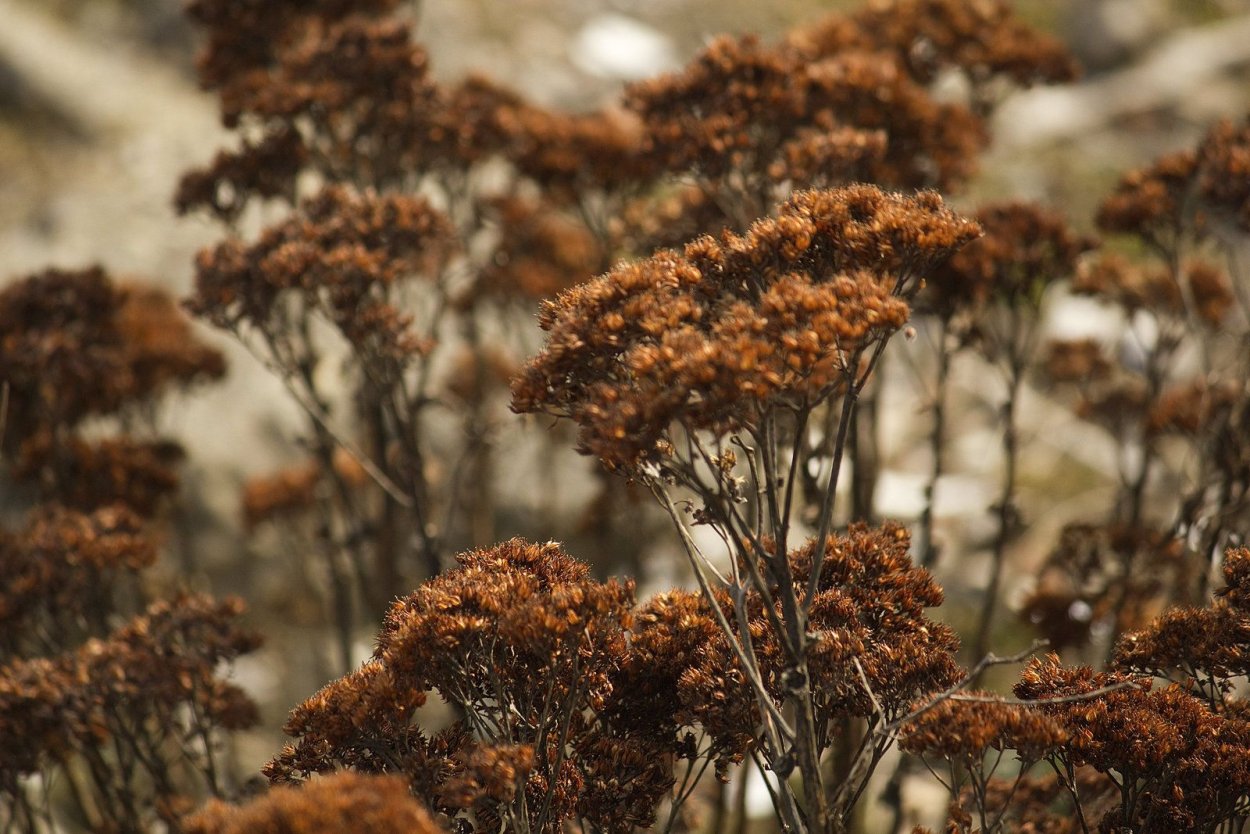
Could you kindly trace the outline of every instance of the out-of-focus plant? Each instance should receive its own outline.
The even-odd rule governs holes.
[[[1118,313],[1123,326],[1118,340],[1088,339],[1050,343],[1045,368],[1046,379],[1072,401],[1079,416],[1104,429],[1114,441],[1120,474],[1114,505],[1104,520],[1091,518],[1069,525],[1048,560],[1041,585],[1025,605],[1025,611],[1057,645],[1085,642],[1092,628],[1102,623],[1114,648],[1116,635],[1142,627],[1166,603],[1195,604],[1207,595],[1213,568],[1226,547],[1239,541],[1245,521],[1248,474],[1243,438],[1247,404],[1244,344],[1246,279],[1240,253],[1246,239],[1245,194],[1236,187],[1249,147],[1246,130],[1225,122],[1213,127],[1195,149],[1168,154],[1147,167],[1126,174],[1098,211],[1100,229],[1132,244],[1145,258],[1139,261],[1112,250],[1084,263],[1070,284],[1073,293],[1095,299]]]
[[[197,341],[169,296],[154,290],[115,284],[100,268],[77,271],[50,270],[17,282],[0,293],[0,374],[4,403],[1,485],[6,514],[26,513],[21,530],[0,529],[0,762],[0,817],[7,831],[52,832],[71,824],[93,831],[140,832],[160,822],[172,827],[205,796],[227,796],[234,788],[232,768],[222,759],[222,734],[255,724],[256,707],[244,692],[221,675],[225,664],[257,647],[258,637],[237,625],[243,602],[186,594],[144,605],[147,595],[136,577],[158,557],[156,521],[179,483],[172,467],[181,450],[168,440],[142,441],[128,434],[101,435],[105,424],[139,430],[165,390],[223,374],[222,356]]]

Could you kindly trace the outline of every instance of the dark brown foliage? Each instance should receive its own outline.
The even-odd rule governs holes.
[[[1077,340],[1053,341],[1047,344],[1043,367],[1046,378],[1057,383],[1075,383],[1084,385],[1107,378],[1112,372],[1112,363],[1106,356],[1103,345],[1093,337]]]
[[[655,167],[656,161],[644,152],[644,129],[636,115],[623,110],[613,109],[583,114],[567,114],[547,110],[517,100],[496,110],[488,122],[506,141],[501,150],[517,171],[537,184],[548,198],[557,202],[576,203],[581,195],[598,191],[610,193],[649,182],[663,171]]]
[[[14,533],[0,531],[0,655],[5,661],[55,651],[83,635],[85,621],[99,620],[99,613],[110,609],[111,593],[123,575],[136,573],[154,563],[157,550],[142,528],[142,520],[124,507],[109,507],[85,514],[53,506],[43,506],[34,513],[22,530]]]
[[[1173,609],[1120,641],[1107,672],[1063,665],[1056,654],[1032,660],[1013,689],[1024,704],[1005,703],[992,696],[955,695],[919,716],[904,735],[904,748],[961,764],[970,784],[961,805],[951,812],[957,830],[968,830],[965,808],[974,808],[982,817],[1008,820],[1012,831],[1168,830],[1215,831],[1244,814],[1240,808],[1250,782],[1250,725],[1231,681],[1249,672],[1244,649],[1250,636],[1245,614],[1234,601],[1248,555],[1230,550],[1224,572],[1229,585],[1209,609]],[[1025,778],[988,780],[979,758],[987,752],[1011,749],[1026,762],[1046,761],[1054,770],[1056,779]],[[1051,816],[1057,803],[1068,806],[1079,828]],[[1150,676],[1171,678],[1176,682],[1157,688]]]
[[[86,417],[115,413],[127,406],[148,401],[171,387],[223,376],[225,369],[221,354],[194,339],[188,323],[165,293],[156,290],[117,286],[99,267],[76,271],[49,270],[11,285],[0,294],[0,377],[8,387],[8,414],[3,440],[8,451],[37,436],[74,429]]]
[[[1135,235],[1162,254],[1177,252],[1184,236],[1202,236],[1213,231],[1208,221],[1212,219],[1227,221],[1244,232],[1250,228],[1250,190],[1245,187],[1246,171],[1250,169],[1250,128],[1223,119],[1211,129],[1195,149],[1181,151],[1161,157],[1151,165],[1130,172],[1124,176],[1115,192],[1105,200],[1098,214],[1098,225],[1108,232]]]
[[[216,764],[216,729],[233,730],[249,727],[257,721],[256,707],[240,688],[218,677],[218,666],[258,647],[258,636],[239,629],[235,622],[243,607],[238,599],[219,603],[204,597],[185,596],[150,606],[146,612],[105,637],[90,639],[78,649],[53,657],[15,660],[0,670],[0,733],[6,740],[0,755],[0,786],[29,815],[19,780],[28,775],[58,767],[71,780],[73,769],[83,768],[92,804],[79,807],[93,826],[119,830],[140,830],[185,804],[180,797],[220,793],[224,788]]]

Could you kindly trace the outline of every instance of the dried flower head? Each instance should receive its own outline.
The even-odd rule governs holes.
[[[536,545],[516,539],[459,557],[460,566],[433,579],[393,606],[380,632],[374,658],[355,673],[333,683],[293,711],[285,729],[300,740],[266,767],[271,778],[283,782],[339,767],[405,774],[414,792],[434,808],[453,815],[471,812],[479,822],[529,825],[533,830],[556,831],[571,814],[611,827],[650,824],[658,801],[672,786],[672,739],[640,737],[611,723],[615,676],[628,652],[625,631],[631,623],[632,584],[594,582],[587,566],[563,554],[555,544]],[[433,738],[425,737],[412,718],[431,690],[463,711],[464,722]]]
[[[1196,186],[1203,208],[1215,216],[1228,219],[1242,233],[1250,231],[1250,167],[1250,118],[1236,125],[1228,120],[1220,120],[1208,132],[1199,146],[1196,164],[1199,170]]]
[[[913,702],[953,685],[963,674],[955,659],[959,641],[952,630],[925,617],[925,609],[942,603],[943,593],[927,572],[912,565],[908,552],[910,541],[903,528],[888,523],[878,529],[854,524],[846,535],[828,538],[808,627],[814,638],[807,659],[816,717],[822,727],[850,717],[868,718],[881,709],[887,722],[907,712]],[[678,727],[700,728],[711,737],[711,751],[720,770],[760,747],[760,711],[744,672],[702,596],[684,591],[658,596],[640,611],[635,644],[642,644],[637,667],[627,668],[625,704],[648,696],[664,704],[675,695],[676,709],[670,720]],[[747,591],[748,629],[765,684],[778,706],[785,700],[787,655],[758,592]],[[816,545],[812,542],[788,554],[796,589],[807,586]],[[732,602],[726,594],[718,594],[717,603],[738,632]]]
[[[1226,587],[1217,592],[1211,605],[1205,608],[1187,607],[1171,608],[1139,630],[1122,636],[1111,662],[1118,668],[1175,680],[1191,687],[1195,694],[1205,698],[1211,710],[1223,713],[1237,712],[1233,707],[1235,679],[1250,677],[1250,616],[1241,604],[1240,585],[1248,554],[1244,548],[1227,550],[1224,566]]]
[[[922,756],[947,759],[972,767],[977,766],[988,751],[1015,751],[1024,763],[1038,762],[1067,739],[1067,733],[1057,720],[1028,705],[1008,703],[992,693],[969,691],[960,696],[979,699],[974,701],[955,699],[943,700],[904,727],[900,744],[905,751]]]
[[[225,106],[242,94],[235,89],[259,86],[277,63],[283,50],[299,39],[306,27],[331,25],[353,15],[375,15],[389,11],[397,5],[397,0],[313,0],[309,2],[293,2],[286,0],[264,3],[247,0],[192,0],[187,6],[187,15],[206,30],[207,43],[198,60],[200,80],[204,88],[219,90]],[[237,126],[241,113],[240,107],[223,106],[223,120],[228,127]]]
[[[1188,201],[1192,180],[1198,169],[1197,155],[1192,151],[1181,151],[1161,157],[1149,166],[1131,171],[1124,175],[1116,189],[1102,204],[1097,215],[1097,224],[1104,232],[1134,235],[1163,253],[1174,251],[1186,226],[1187,214],[1190,210]]]
[[[519,100],[498,108],[489,118],[505,142],[501,150],[518,172],[539,186],[547,198],[557,202],[575,202],[578,195],[597,190],[609,192],[635,184],[649,182],[658,175],[653,159],[645,153],[643,125],[635,114],[621,109],[611,109],[583,114],[568,114],[544,109]]]
[[[1021,611],[1055,647],[1084,644],[1094,623],[1110,621],[1116,633],[1143,627],[1161,606],[1160,595],[1175,584],[1183,566],[1184,548],[1170,530],[1152,530],[1141,525],[1111,524],[1104,525],[1075,523],[1065,526],[1044,565],[1038,589],[1028,596]]]
[[[3,441],[10,450],[37,433],[70,429],[89,416],[115,413],[127,406],[147,402],[170,387],[223,376],[225,368],[221,354],[198,341],[170,298],[158,290],[118,286],[102,269],[95,267],[77,271],[48,270],[13,284],[0,293],[0,376],[9,386],[9,406]]]
[[[303,204],[298,214],[264,232],[253,245],[231,240],[201,253],[197,259],[196,289],[187,306],[219,327],[234,329],[247,325],[280,340],[293,309],[317,313],[327,319],[378,373],[394,373],[429,348],[424,339],[411,330],[411,318],[394,304],[392,296],[396,282],[438,270],[453,249],[450,222],[421,198],[358,194],[344,187],[330,187]]]
[[[1229,549],[1225,554],[1222,570],[1226,585],[1217,592],[1217,596],[1226,600],[1228,604],[1240,610],[1250,610],[1250,549],[1243,547]]]
[[[1071,81],[1077,74],[1076,64],[1061,42],[1024,24],[1005,0],[991,0],[971,3],[960,0],[874,0],[852,14],[834,16],[796,31],[789,39],[794,47],[811,56],[825,56],[848,50],[889,50],[919,83],[932,83],[942,69],[959,68],[974,84],[984,85],[1001,76],[1023,86]]]
[[[1239,384],[1230,381],[1210,383],[1204,377],[1173,386],[1162,392],[1150,409],[1146,423],[1147,431],[1153,433],[1171,432],[1195,436],[1219,426],[1239,400]]]
[[[1130,315],[1138,311],[1147,311],[1157,316],[1184,317],[1187,302],[1200,322],[1211,327],[1219,327],[1234,301],[1231,285],[1225,272],[1206,261],[1192,260],[1185,263],[1180,276],[1175,276],[1168,269],[1137,264],[1119,254],[1107,253],[1081,264],[1072,283],[1073,293],[1094,297],[1117,305]]]
[[[56,650],[80,637],[84,621],[100,620],[111,608],[111,594],[122,574],[135,573],[155,562],[157,548],[143,530],[142,519],[123,507],[109,507],[86,514],[52,506],[44,506],[34,512],[23,529],[15,533],[0,532],[0,644],[0,658],[11,659]]]
[[[239,150],[219,152],[206,169],[188,171],[180,180],[174,198],[174,205],[179,214],[186,214],[198,209],[205,209],[224,222],[235,222],[253,198],[270,199],[280,198],[295,203],[295,185],[300,172],[309,161],[309,153],[299,132],[289,125],[283,125],[271,130],[257,141],[241,140]]]
[[[1150,678],[1136,678],[1125,672],[1094,673],[1089,667],[1064,668],[1054,654],[1031,662],[1014,690],[1020,698],[1041,700],[1039,708],[1058,719],[1068,733],[1068,739],[1056,752],[1056,759],[1071,767],[1088,766],[1104,774],[1118,789],[1121,804],[1111,809],[1100,819],[1103,830],[1125,825],[1132,830],[1152,830],[1147,821],[1159,821],[1164,830],[1208,830],[1236,816],[1238,804],[1250,788],[1250,725],[1240,718],[1221,716],[1183,686],[1175,684],[1153,690]]]
[[[250,530],[267,521],[309,510],[315,505],[318,487],[325,482],[326,473],[318,461],[311,461],[302,465],[250,479],[243,488],[242,509],[245,526]],[[335,451],[333,458],[333,470],[340,484],[357,489],[367,483],[367,476],[355,458],[342,448]]]
[[[585,226],[560,211],[553,204],[517,197],[506,197],[492,201],[487,207],[496,218],[500,237],[491,262],[481,272],[475,288],[488,294],[534,301],[550,297],[593,276],[605,264],[605,255],[600,244]]]
[[[221,666],[259,646],[258,636],[241,630],[235,622],[243,607],[239,599],[217,602],[201,596],[184,596],[151,605],[146,612],[103,638],[92,638],[77,649],[54,657],[15,661],[0,669],[0,732],[6,740],[0,752],[0,782],[11,785],[16,777],[57,766],[74,767],[73,759],[80,756],[94,779],[93,805],[123,828],[142,830],[154,822],[159,798],[176,802],[179,790],[219,791],[214,768],[201,759],[213,750],[181,742],[196,737],[211,746],[214,732],[249,727],[258,719],[256,707],[241,689],[221,677]],[[179,774],[201,774],[201,785],[188,784]]]
[[[1106,354],[1101,342],[1093,337],[1075,340],[1064,340],[1052,341],[1047,344],[1043,367],[1046,377],[1053,382],[1086,384],[1106,379],[1112,374],[1112,365]]]
[[[886,52],[842,51],[815,60],[797,50],[763,45],[754,36],[740,38],[722,37],[709,44],[682,72],[635,84],[626,91],[626,106],[638,114],[645,127],[648,152],[668,172],[691,171],[718,189],[736,177],[758,189],[789,178],[804,187],[827,187],[858,178],[899,187],[950,187],[967,177],[986,138],[982,122],[963,106],[936,103]]]
[[[1037,204],[1014,202],[986,205],[976,213],[976,220],[985,232],[982,236],[958,252],[926,278],[926,289],[916,300],[947,318],[961,311],[972,311],[979,322],[984,322],[988,307],[995,305],[1012,311],[1020,307],[1036,309],[1040,305],[1043,293],[1050,285],[1071,275],[1076,267],[1078,257],[1092,245],[1091,241],[1076,234],[1059,214]]]
[[[169,441],[141,442],[124,436],[91,443],[74,438],[57,442],[47,434],[40,434],[25,443],[11,475],[16,479],[37,483],[44,499],[85,511],[112,505],[123,505],[145,517],[154,517],[180,486],[175,467],[183,458],[183,449],[177,444]]]
[[[1165,677],[1178,673],[1185,679],[1198,682],[1216,707],[1222,705],[1223,695],[1231,690],[1228,679],[1250,675],[1250,618],[1245,613],[1218,603],[1212,608],[1181,607],[1169,609],[1141,630],[1124,635],[1116,647],[1113,663],[1118,668]]]
[[[312,781],[298,788],[286,787],[275,788],[239,807],[214,800],[183,822],[183,830],[190,834],[348,834],[365,830],[373,834],[442,834],[443,830],[424,807],[411,797],[403,780],[395,777],[340,773]]]
[[[546,412],[573,418],[581,428],[581,448],[600,457],[607,465],[632,470],[657,456],[657,447],[674,423],[691,430],[727,431],[783,404],[815,405],[858,371],[858,359],[869,346],[892,335],[907,319],[906,296],[919,277],[977,234],[977,226],[950,213],[933,193],[904,198],[864,186],[797,194],[781,207],[776,218],[757,221],[746,234],[697,239],[680,252],[666,251],[645,260],[624,265],[545,304],[539,323],[549,333],[547,347],[513,383],[513,409],[522,412]]]

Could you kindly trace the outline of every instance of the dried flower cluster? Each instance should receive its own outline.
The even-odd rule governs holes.
[[[530,301],[540,301],[568,288],[571,281],[576,282],[602,271],[606,260],[602,245],[589,230],[558,210],[554,205],[520,197],[496,199],[489,207],[497,219],[500,236],[492,262],[482,270],[479,285],[482,292],[506,298],[519,296]]]
[[[1008,3],[999,1],[965,3],[958,0],[896,0],[892,2],[872,2],[846,16],[833,16],[797,32],[792,38],[794,46],[809,54],[822,56],[848,50],[893,51],[911,76],[921,83],[931,83],[943,69],[957,68],[977,85],[988,85],[1001,77],[1021,86],[1069,81],[1077,75],[1077,66],[1064,45],[1020,21]]]
[[[440,834],[443,830],[420,803],[412,798],[403,780],[395,777],[342,773],[313,781],[299,788],[276,788],[238,808],[214,800],[183,823],[186,834],[348,834],[365,830],[374,834]]]
[[[1064,47],[1021,23],[1004,2],[967,3],[930,0],[882,3],[795,29],[779,44],[767,46],[754,37],[721,37],[709,45],[681,72],[636,84],[626,92],[626,106],[642,118],[645,153],[662,171],[691,173],[709,202],[699,203],[731,227],[742,228],[790,188],[826,187],[863,180],[894,187],[956,187],[969,176],[988,137],[982,118],[1004,86],[1069,81],[1076,71]],[[974,94],[965,102],[938,99],[931,88],[942,70],[955,70],[967,78]]]
[[[735,176],[764,177],[759,187],[788,179],[791,158],[813,173],[812,185],[824,185],[861,179],[905,187],[948,186],[964,178],[985,139],[980,123],[963,107],[939,104],[885,56],[869,52],[850,52],[816,61],[801,52],[762,45],[752,36],[737,39],[722,37],[706,48],[683,73],[638,84],[627,93],[627,106],[642,116],[649,149],[664,170],[690,170],[719,188]],[[854,129],[830,134],[840,126]]]
[[[1245,124],[1237,125],[1224,119],[1213,127],[1195,149],[1176,152],[1162,157],[1149,166],[1132,171],[1125,175],[1115,191],[1104,203],[1098,215],[1098,223],[1105,231],[1137,236],[1161,253],[1175,252],[1187,235],[1211,233],[1210,221],[1226,219],[1242,230],[1250,229],[1245,207],[1250,204],[1250,192],[1243,187],[1250,153],[1250,131]]]
[[[67,816],[50,801],[62,782],[69,787],[71,815],[90,830],[141,831],[161,821],[171,826],[203,796],[222,793],[230,787],[220,765],[220,733],[254,724],[257,709],[241,690],[221,677],[221,668],[259,642],[235,623],[243,604],[185,595],[142,608],[144,596],[136,576],[155,562],[158,550],[151,526],[179,484],[172,465],[182,456],[176,443],[101,432],[113,418],[124,426],[168,389],[224,374],[222,355],[199,343],[167,294],[134,286],[119,287],[99,267],[76,271],[50,270],[15,283],[0,294],[0,425],[6,494],[15,482],[34,485],[23,494],[40,503],[6,507],[28,512],[21,530],[0,529],[0,737],[0,817],[10,829],[31,832],[62,830]]]
[[[1110,625],[1116,634],[1144,626],[1156,606],[1158,595],[1176,585],[1182,573],[1183,547],[1169,532],[1118,523],[1101,524],[1075,522],[1065,526],[1043,565],[1037,589],[1026,599],[1021,612],[1056,649],[1087,644],[1093,628],[1101,623]]]
[[[974,312],[972,327],[978,334],[993,339],[994,317],[987,307],[997,305],[1010,312],[1023,306],[1036,310],[1048,286],[1072,274],[1076,268],[1078,256],[1092,246],[1092,242],[1074,233],[1060,215],[1039,205],[1027,203],[1003,203],[983,206],[974,217],[984,231],[980,238],[954,254],[946,264],[933,272],[919,301],[927,303],[940,315],[951,316],[961,310]],[[1003,348],[996,340],[988,349],[992,361]]]
[[[652,824],[658,803],[671,787],[675,739],[616,725],[610,705],[618,690],[615,679],[628,653],[625,635],[632,619],[632,584],[593,582],[587,567],[561,552],[554,544],[539,545],[516,540],[460,556],[458,565],[394,604],[383,625],[373,659],[357,671],[333,683],[293,711],[285,729],[300,740],[267,766],[268,777],[282,783],[340,767],[405,775],[414,793],[434,809],[453,818],[470,814],[480,827],[556,831],[571,817],[613,830]],[[454,707],[462,720],[432,736],[414,721],[431,691]]]
[[[157,550],[143,530],[142,520],[123,506],[114,506],[84,514],[53,505],[39,508],[19,532],[0,531],[0,637],[0,657],[7,659],[53,653],[104,627],[103,623],[94,621],[84,634],[83,619],[96,619],[98,612],[109,610],[113,592],[127,574],[134,574],[155,562]]]
[[[809,620],[813,636],[808,660],[822,750],[835,742],[834,732],[842,719],[854,717],[886,725],[907,712],[912,702],[948,688],[963,676],[953,657],[959,641],[950,628],[927,619],[925,609],[942,604],[942,592],[927,572],[913,566],[908,555],[909,540],[904,530],[894,525],[871,529],[861,525],[828,540]],[[676,723],[708,733],[721,770],[768,745],[752,730],[761,719],[745,672],[700,594],[675,591],[653,599],[641,607],[632,641],[634,652],[622,695],[627,711],[642,711],[647,703],[677,703]],[[746,602],[747,622],[766,688],[779,706],[785,700],[787,654],[780,635],[772,631],[772,617],[785,616],[779,605],[769,612],[758,593],[750,593]],[[802,589],[809,581],[815,542],[811,542],[789,554],[794,583]],[[716,601],[729,621],[734,622],[734,605],[721,593]]]
[[[190,302],[191,309],[221,327],[236,329],[246,326],[258,329],[274,344],[284,337],[283,329],[304,309],[314,311],[336,326],[369,367],[401,366],[424,349],[421,338],[410,330],[410,318],[395,307],[390,296],[399,280],[436,270],[449,253],[451,233],[446,220],[423,200],[396,196],[358,195],[342,187],[328,189],[304,204],[299,215],[269,230],[251,247],[232,240],[202,254],[198,262],[196,294]]]
[[[242,607],[238,599],[217,603],[203,597],[182,597],[151,605],[144,614],[103,638],[92,638],[75,650],[53,657],[16,660],[0,669],[0,730],[6,740],[0,759],[0,782],[13,812],[35,831],[38,804],[24,797],[23,778],[55,767],[74,784],[80,811],[94,827],[138,831],[155,822],[158,816],[172,819],[187,811],[204,792],[219,793],[227,787],[219,781],[214,727],[232,731],[256,723],[256,707],[239,688],[219,678],[217,666],[257,647],[257,636],[241,631],[234,622]]]
[[[1020,701],[1010,703],[990,694],[958,694],[918,716],[905,731],[903,748],[951,763],[955,798],[950,819],[956,830],[970,830],[971,810],[979,813],[983,831],[989,819],[1007,831],[1222,831],[1244,819],[1244,798],[1250,789],[1250,721],[1235,683],[1249,672],[1244,653],[1250,634],[1239,594],[1250,564],[1250,551],[1228,551],[1224,571],[1227,584],[1209,609],[1174,609],[1120,640],[1107,672],[1062,665],[1057,654],[1031,660],[1014,689]],[[998,761],[1006,750],[1014,751],[1022,764],[1015,777],[993,777]],[[1029,773],[1031,764],[1045,762],[1056,776],[1044,779]],[[1153,678],[1172,678],[1168,685],[1156,686]],[[969,785],[960,793],[960,774]]]
[[[46,441],[51,433],[59,439],[89,417],[109,414],[156,397],[170,387],[223,376],[223,356],[192,338],[188,324],[167,296],[155,290],[120,287],[98,266],[79,271],[49,270],[13,284],[0,293],[0,377],[8,387],[8,410],[4,440],[6,452],[18,451],[24,443]]]
[[[630,472],[659,457],[673,425],[720,434],[754,422],[771,409],[813,407],[858,374],[860,357],[905,324],[909,308],[904,300],[931,266],[977,234],[977,227],[946,210],[934,194],[900,198],[866,186],[797,194],[780,208],[777,218],[758,221],[746,234],[698,239],[680,252],[670,251],[620,267],[545,304],[539,324],[549,333],[546,350],[531,362],[514,385],[513,409],[524,412],[544,411],[573,418],[581,428],[581,449]]]

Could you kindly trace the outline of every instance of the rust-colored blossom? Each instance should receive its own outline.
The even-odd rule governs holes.
[[[235,328],[247,324],[281,342],[295,303],[328,319],[370,364],[376,374],[393,374],[429,348],[424,338],[412,330],[411,316],[398,308],[391,294],[396,283],[438,269],[453,247],[450,228],[445,217],[420,198],[358,194],[344,187],[331,187],[304,203],[299,214],[268,230],[252,245],[230,240],[198,255],[196,289],[188,304],[192,310],[220,327]]]
[[[665,251],[645,260],[624,265],[545,304],[539,324],[549,333],[547,347],[514,382],[513,409],[524,412],[544,411],[574,418],[581,430],[581,448],[602,458],[609,466],[633,469],[654,457],[671,424],[721,433],[753,420],[762,412],[785,404],[816,405],[857,372],[859,358],[870,345],[888,337],[908,319],[906,296],[928,270],[977,234],[977,226],[950,213],[932,193],[902,198],[865,186],[830,191],[800,193],[783,205],[776,218],[757,221],[746,234],[701,238],[678,251]]]
[[[141,518],[123,507],[108,507],[86,514],[54,506],[42,506],[34,512],[22,530],[12,533],[0,531],[0,652],[1,658],[10,659],[56,650],[82,636],[85,622],[99,626],[113,606],[111,595],[122,575],[135,573],[151,565],[156,559],[156,546],[144,531]]]
[[[266,767],[271,780],[290,781],[340,767],[406,775],[413,791],[433,808],[455,815],[471,812],[475,818],[551,832],[572,814],[607,826],[646,825],[653,821],[656,805],[672,786],[672,738],[640,735],[627,725],[613,726],[614,677],[627,653],[625,630],[632,621],[632,583],[596,583],[586,567],[552,545],[515,540],[460,556],[460,566],[433,579],[394,604],[380,632],[374,657],[355,673],[334,682],[293,711],[285,729],[299,740]],[[464,720],[443,733],[427,738],[412,717],[432,691],[461,710]]]
[[[115,825],[123,830],[143,830],[155,823],[158,811],[184,808],[180,793],[220,793],[224,787],[213,761],[217,732],[251,727],[258,719],[256,706],[240,688],[221,677],[221,665],[257,648],[260,639],[235,623],[243,605],[238,599],[219,602],[201,596],[182,596],[152,605],[141,615],[106,636],[87,640],[81,647],[52,657],[17,660],[0,669],[0,732],[6,740],[0,751],[0,785],[11,786],[22,776],[62,767],[84,769],[92,795],[81,811],[103,817],[90,822],[94,828]]]
[[[942,700],[904,728],[900,745],[905,751],[929,757],[953,760],[967,767],[976,767],[987,752],[1014,750],[1024,763],[1038,762],[1067,739],[1067,733],[1057,720],[1028,705],[1010,703],[992,693],[977,691],[961,692],[956,699]],[[962,700],[969,697],[979,699],[974,701]]]
[[[13,284],[0,293],[0,377],[9,387],[4,446],[11,451],[36,434],[72,429],[87,417],[116,413],[125,407],[149,402],[168,388],[223,376],[225,369],[222,355],[198,341],[170,298],[158,290],[118,285],[102,268],[94,267],[76,271],[48,270]]]
[[[635,84],[626,93],[626,105],[641,116],[650,153],[665,171],[690,171],[718,188],[736,177],[764,185],[790,178],[807,187],[826,187],[861,178],[897,187],[950,187],[968,177],[986,137],[982,122],[963,106],[938,103],[887,54],[869,51],[840,52],[815,60],[796,50],[764,45],[753,37],[721,37],[711,43],[682,72]],[[790,159],[800,164],[793,171],[786,168]],[[836,141],[817,140],[820,133]]]
[[[403,780],[392,776],[370,776],[345,772],[319,779],[297,788],[281,787],[275,788],[241,806],[232,806],[220,801],[213,801],[183,822],[183,829],[189,834],[348,834],[365,831],[375,834],[442,834],[443,830],[428,811],[410,795]]]
[[[1074,60],[1060,41],[1037,31],[1020,20],[1005,0],[874,0],[848,15],[834,15],[795,31],[789,39],[794,47],[809,55],[824,56],[851,49],[893,51],[910,74],[921,83],[931,83],[942,69],[958,68],[976,84],[987,84],[1000,76],[1022,86],[1070,81],[1078,74]]]

